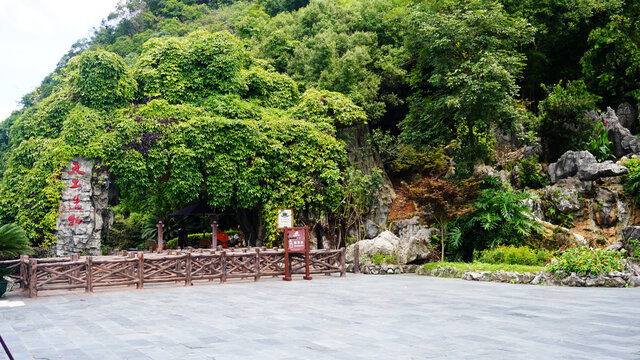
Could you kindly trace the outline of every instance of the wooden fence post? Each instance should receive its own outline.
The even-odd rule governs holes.
[[[29,297],[36,297],[37,295],[37,259],[30,259],[29,262]]]
[[[227,268],[226,251],[223,250],[221,253],[221,269],[222,273],[221,278],[221,283],[225,283],[226,282],[227,272]]]
[[[28,277],[28,266],[27,266],[29,259],[28,255],[21,255],[20,258],[20,279],[21,277],[20,285],[20,289],[23,291],[27,289]]]
[[[353,270],[354,274],[359,274],[360,272],[360,264],[359,259],[360,261],[359,250],[359,244],[356,242],[354,246],[354,268]]]
[[[74,279],[71,277],[76,277],[76,271],[72,271],[70,275],[71,275],[68,280],[69,285],[73,285],[74,283]],[[70,262],[72,263],[77,260],[76,256],[79,255],[74,253],[70,255]],[[74,289],[69,289],[69,291],[73,290]],[[71,265],[69,266],[73,266],[75,265]]]
[[[138,282],[137,286],[138,290],[143,288],[144,278],[144,255],[141,251],[138,255],[138,266],[137,270],[138,274]]]
[[[191,252],[189,251],[185,260],[185,271],[186,275],[185,282],[185,286],[191,286],[192,284],[191,280],[192,278],[192,265]]]
[[[340,276],[343,277],[346,275],[346,248],[342,247],[344,248],[341,248],[340,265],[340,271],[341,269]]]
[[[92,256],[87,256],[86,259],[86,292],[93,292],[93,280],[92,271],[93,261]]]
[[[260,250],[259,248],[255,248],[255,277],[254,281],[258,282],[257,281],[260,279]]]

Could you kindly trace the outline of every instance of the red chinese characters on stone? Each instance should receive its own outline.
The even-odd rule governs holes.
[[[74,162],[73,164],[72,171],[68,173],[68,175],[72,175],[75,173],[79,174],[80,175],[84,175],[85,173],[79,170],[80,168],[79,162]]]
[[[80,195],[76,194],[72,199],[68,201],[68,211],[80,211],[84,210],[80,204]],[[76,215],[71,215],[66,219],[68,222],[68,226],[70,227],[81,224],[83,221],[81,217]],[[85,172],[81,171],[79,162],[75,161],[72,166],[70,172],[68,172],[68,175],[73,175],[75,174],[84,176]],[[72,183],[69,189],[78,189],[83,187],[79,182],[79,179],[70,179]]]
[[[79,204],[80,198],[79,200],[79,195],[77,195],[73,197],[73,206],[71,205],[71,201],[69,201],[69,210],[83,210],[83,209]]]
[[[75,224],[80,224],[82,223],[82,219],[81,218],[74,215],[73,215],[69,217],[68,216],[69,226],[73,226]]]
[[[74,179],[73,181],[72,179],[73,185],[69,188],[73,189],[80,188],[83,186],[79,184],[79,180],[78,179]]]

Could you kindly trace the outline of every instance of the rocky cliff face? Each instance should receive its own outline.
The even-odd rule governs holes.
[[[382,183],[375,197],[374,203],[362,220],[362,224],[364,228],[364,238],[370,239],[380,234],[387,224],[387,218],[391,210],[391,206],[396,196],[392,183],[383,169],[383,165],[367,142],[367,136],[369,132],[368,126],[364,125],[355,128],[341,129],[341,139],[345,140],[349,163],[361,171],[365,175],[370,175],[373,169],[377,168],[382,170]],[[305,217],[309,219],[310,231],[310,248],[330,248],[338,246],[338,242],[347,237],[356,237],[358,229],[354,225],[345,232],[336,234],[336,224],[332,224],[327,214],[321,215],[306,212]]]
[[[57,241],[55,248],[56,256],[64,256],[74,253],[85,253],[91,255],[101,255],[101,238],[103,231],[108,231],[113,222],[113,212],[107,208],[109,201],[114,195],[115,187],[111,182],[107,170],[90,160],[75,156],[69,163],[62,173],[61,179],[66,185],[62,193],[56,229]]]

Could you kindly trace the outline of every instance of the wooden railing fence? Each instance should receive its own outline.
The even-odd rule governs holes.
[[[24,255],[14,260],[0,261],[0,265],[14,270],[10,276],[13,281],[20,284],[20,288],[29,291],[29,297],[36,297],[39,291],[83,289],[87,292],[93,292],[96,287],[125,286],[135,286],[141,288],[150,283],[169,283],[182,282],[187,286],[192,285],[194,281],[209,281],[218,280],[223,283],[232,278],[259,280],[261,276],[280,276],[285,274],[284,249],[244,248],[223,250],[195,249],[155,252],[139,252],[117,251],[111,256],[82,256],[76,253],[68,257],[35,259]],[[310,273],[329,275],[337,272],[342,276],[346,274],[345,259],[345,248],[337,250],[311,250],[310,255]],[[291,257],[291,269],[293,274],[305,274],[304,257],[296,254]]]

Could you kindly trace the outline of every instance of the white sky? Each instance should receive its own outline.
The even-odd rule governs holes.
[[[116,7],[118,0],[0,0],[0,122],[8,117],[12,111],[20,108],[19,102],[22,97],[37,87],[46,76],[54,70],[57,63],[77,40],[90,37],[92,28],[97,27]]]

